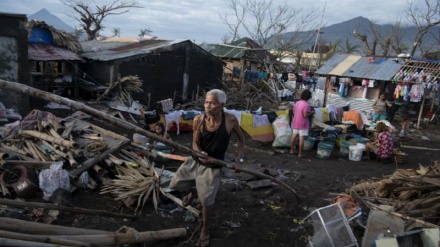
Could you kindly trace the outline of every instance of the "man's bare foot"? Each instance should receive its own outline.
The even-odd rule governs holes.
[[[189,192],[184,198],[183,196],[182,202],[182,206],[185,207],[186,207],[191,204],[191,202],[198,196],[193,192]]]

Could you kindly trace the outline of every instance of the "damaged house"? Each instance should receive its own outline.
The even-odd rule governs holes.
[[[25,27],[27,19],[25,15],[1,13],[0,18],[2,25],[0,32],[0,79],[16,82],[18,82],[29,85],[28,59],[27,42],[27,32]],[[15,106],[20,113],[29,112],[29,98],[27,97],[19,96],[14,93],[0,89],[0,100],[6,107]]]
[[[80,55],[88,62],[81,69],[87,79],[105,85],[114,82],[125,76],[138,76],[143,82],[143,93],[133,93],[133,98],[143,104],[149,105],[164,99],[170,98],[177,102],[184,102],[190,100],[205,88],[220,87],[223,66],[223,62],[200,47],[188,40],[180,41],[113,37],[102,40],[94,40],[81,43],[84,52]]]

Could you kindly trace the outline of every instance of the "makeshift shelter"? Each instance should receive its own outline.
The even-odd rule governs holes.
[[[268,71],[266,71],[266,65],[277,63],[275,56],[251,39],[246,37],[227,44],[220,44],[210,52],[215,56],[219,58],[226,63],[224,70],[224,76],[223,80],[229,81],[235,79],[242,79],[249,82],[256,82],[260,79],[268,79]]]
[[[42,21],[31,20],[26,24],[28,31],[28,56],[30,67],[30,81],[35,87],[46,91],[54,92],[60,95],[73,98],[77,98],[79,94],[78,81],[78,62],[84,61],[76,54],[82,50],[77,39],[74,35],[56,29]]]
[[[371,106],[375,99],[377,99],[380,93],[385,92],[389,99],[392,96],[390,88],[392,85],[392,79],[396,73],[400,70],[405,61],[399,58],[379,57],[374,56],[364,57],[358,55],[342,54],[336,54],[331,58],[319,69],[315,72],[320,76],[325,78],[325,85],[321,85],[326,91],[324,101],[327,105],[333,105],[337,107],[343,106],[349,103],[351,109],[367,111],[371,111]],[[319,80],[324,84],[324,79]]]
[[[205,88],[219,87],[223,65],[222,61],[188,40],[161,40],[153,38],[146,39],[115,37],[89,41],[81,43],[84,51],[81,55],[88,63],[80,67],[87,77],[104,85],[113,83],[123,77],[131,75],[139,77],[143,82],[143,93],[133,93],[133,98],[143,104],[149,105],[164,99],[170,98],[174,101],[185,101],[192,98]]]
[[[393,83],[397,85],[393,95],[396,101],[402,102],[408,104],[413,103],[416,107],[415,109],[418,113],[417,127],[419,128],[421,119],[424,113],[432,112],[435,105],[438,100],[440,88],[440,61],[412,58],[407,60],[401,69],[396,73],[392,79]],[[424,111],[425,105],[425,99],[430,99],[430,111]]]

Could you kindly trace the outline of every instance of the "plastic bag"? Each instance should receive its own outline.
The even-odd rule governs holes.
[[[40,172],[39,177],[39,186],[43,193],[43,199],[48,202],[54,191],[60,188],[70,191],[70,180],[69,175],[67,170],[62,169],[63,165],[63,162],[56,162],[51,164],[50,168],[44,170]]]
[[[272,147],[290,147],[290,140],[292,135],[292,131],[287,120],[285,115],[281,115],[276,118],[276,119],[272,124],[273,130],[274,128],[275,139],[273,143],[272,142]]]

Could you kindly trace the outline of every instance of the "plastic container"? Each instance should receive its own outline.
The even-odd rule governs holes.
[[[342,141],[340,144],[340,154],[345,157],[348,157],[349,155],[349,147],[355,145],[357,145],[350,141]]]
[[[135,133],[133,135],[133,142],[138,145],[142,146],[146,146],[148,144],[149,140],[149,138],[139,134]]]
[[[351,145],[353,146],[349,146],[349,160],[356,161],[361,161],[363,153],[364,149],[365,148],[359,145]]]
[[[156,143],[153,148],[153,151],[167,153],[172,153],[173,149],[172,148],[161,143]],[[158,156],[153,160],[156,162],[161,163],[169,161],[169,160],[170,159]]]
[[[366,143],[371,142],[371,140],[367,138],[359,137],[361,138],[356,138],[358,144],[359,143],[366,144]]]
[[[309,136],[307,136],[304,141],[304,145],[303,150],[305,151],[309,151],[313,149],[314,144],[316,140],[317,139]]]
[[[320,159],[328,159],[330,158],[333,147],[334,144],[329,142],[328,142],[323,141],[318,144],[317,154],[317,158]]]

